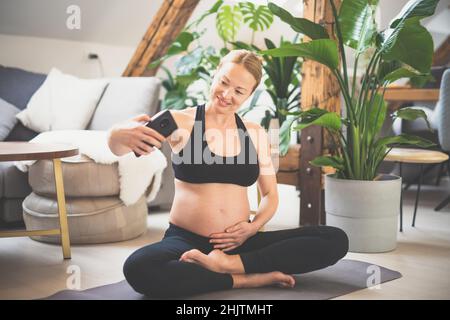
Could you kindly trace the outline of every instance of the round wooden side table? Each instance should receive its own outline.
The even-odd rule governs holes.
[[[22,230],[0,231],[0,237],[40,236],[43,235],[60,235],[63,254],[64,259],[71,259],[71,254],[69,233],[66,210],[65,198],[61,162],[61,158],[74,156],[79,153],[78,148],[69,145],[61,144],[47,144],[28,142],[0,142],[0,161],[9,161],[38,160],[49,159],[53,160],[54,173],[60,225],[60,229],[34,230]]]
[[[395,162],[399,163],[399,172],[400,176],[402,176],[402,163],[416,164],[420,164],[420,172],[417,191],[416,194],[415,204],[413,217],[412,224],[413,228],[415,226],[415,222],[417,210],[420,191],[423,175],[423,164],[438,164],[446,161],[450,158],[446,153],[431,150],[406,148],[392,148],[384,160],[386,161]],[[402,199],[401,195],[400,206],[400,231],[403,231],[403,218]]]

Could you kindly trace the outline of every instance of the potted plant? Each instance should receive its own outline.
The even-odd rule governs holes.
[[[272,140],[277,144],[276,146],[281,156],[285,156],[288,151],[291,138],[291,126],[296,117],[292,116],[286,116],[289,112],[299,110],[300,106],[300,78],[301,60],[297,57],[273,57],[268,55],[264,55],[264,69],[266,77],[264,81],[265,89],[256,91],[253,98],[248,107],[239,112],[243,116],[256,107],[259,96],[264,90],[268,93],[271,98],[273,105],[266,109],[265,115],[261,121],[261,126],[270,132],[273,128]],[[234,42],[235,47],[259,52],[262,50],[254,45],[250,45],[240,42]],[[265,44],[268,49],[276,48],[275,44],[269,39],[264,38]],[[285,44],[292,44],[291,42],[281,39],[280,42],[280,47]],[[297,33],[294,42],[299,37]]]
[[[379,0],[343,0],[338,12],[332,0],[330,1],[335,21],[332,35],[323,27],[306,19],[293,17],[290,13],[272,3],[268,5],[270,10],[297,31],[309,37],[312,41],[287,45],[261,52],[275,57],[298,56],[316,61],[328,67],[338,81],[344,101],[344,118],[336,113],[317,108],[290,113],[298,117],[298,125],[293,129],[300,130],[311,125],[319,125],[326,129],[335,142],[336,147],[333,154],[316,158],[311,163],[317,166],[330,166],[336,169],[336,174],[325,176],[325,205],[327,224],[339,227],[348,234],[350,242],[350,251],[359,252],[383,252],[395,249],[401,188],[401,177],[377,174],[379,166],[392,147],[402,145],[428,147],[433,145],[430,141],[417,137],[404,135],[381,137],[380,132],[388,110],[383,98],[385,89],[387,85],[401,78],[419,78],[428,76],[431,65],[433,50],[433,41],[427,30],[420,24],[420,20],[434,14],[438,0],[413,0],[407,3],[401,11],[390,23],[389,27],[383,31],[377,31],[374,16]],[[359,86],[355,75],[360,55],[370,51],[370,59]],[[406,119],[427,118],[423,111],[406,108],[396,112],[391,116]],[[349,76],[344,46],[354,49],[355,57],[353,78]],[[342,66],[338,63],[341,58]]]

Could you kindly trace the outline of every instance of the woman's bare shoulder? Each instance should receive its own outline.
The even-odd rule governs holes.
[[[181,128],[185,128],[187,124],[188,125],[193,125],[189,123],[195,118],[195,113],[196,107],[189,107],[181,110],[170,110],[171,113],[177,123],[177,125]]]
[[[169,144],[174,152],[178,152],[175,150],[181,149],[180,146],[184,146],[189,136],[191,131],[194,124],[195,118],[196,107],[190,107],[180,110],[170,110],[172,116],[177,124],[178,128],[168,139]]]
[[[260,124],[256,123],[257,122],[247,120],[243,118],[242,119],[246,128],[249,128],[257,130],[263,129]]]
[[[261,149],[261,144],[265,144],[266,143],[268,138],[266,130],[259,124],[255,122],[242,119],[244,124],[251,139],[258,152],[259,153],[262,148]]]

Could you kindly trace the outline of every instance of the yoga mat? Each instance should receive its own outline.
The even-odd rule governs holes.
[[[376,265],[365,262],[347,259],[343,259],[334,265],[321,270],[299,275],[295,275],[297,285],[293,288],[266,287],[251,289],[236,289],[212,292],[210,293],[192,296],[184,299],[201,300],[322,300],[329,299],[373,286],[402,277],[399,272]],[[81,291],[71,290],[64,290],[43,299],[54,300],[135,300],[150,299],[134,291],[125,280],[116,283],[93,288]]]

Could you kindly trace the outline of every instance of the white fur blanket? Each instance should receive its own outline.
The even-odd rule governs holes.
[[[108,131],[81,130],[58,130],[41,133],[29,142],[42,143],[63,143],[72,145],[78,147],[80,155],[72,157],[63,158],[61,162],[70,162],[82,154],[87,156],[98,163],[105,164],[110,164],[118,162],[118,168],[120,180],[120,198],[126,206],[133,205],[145,192],[155,175],[155,181],[147,197],[148,203],[156,197],[161,185],[162,173],[167,164],[166,158],[159,149],[155,149],[151,154],[142,156],[138,158],[131,152],[120,157],[113,154],[108,145]],[[28,171],[28,167],[32,165],[35,161],[17,161],[13,164],[20,170],[24,172]]]

